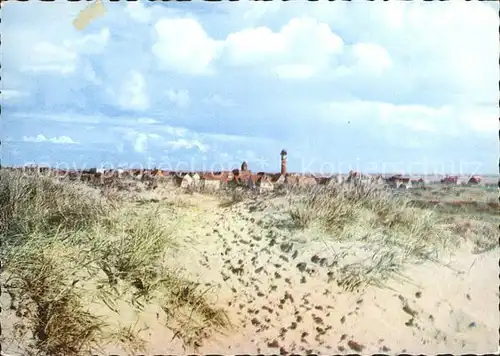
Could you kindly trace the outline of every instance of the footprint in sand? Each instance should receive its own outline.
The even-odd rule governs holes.
[[[251,324],[255,327],[257,327],[261,325],[261,323],[258,319],[254,317],[254,318],[251,319]]]
[[[312,316],[313,320],[316,324],[323,325],[324,323],[322,318],[318,316],[313,313]]]
[[[282,327],[280,330],[278,337],[279,337],[283,342],[286,336],[287,331],[288,331],[287,329]]]
[[[271,308],[267,306],[262,306],[261,310],[262,309],[266,311],[271,314],[275,311]]]
[[[310,334],[306,331],[304,331],[303,333],[302,331],[301,338],[301,342],[304,343],[308,344],[309,343],[306,339],[309,335]]]
[[[361,344],[353,340],[349,340],[347,344],[351,349],[357,352],[362,352],[365,347]]]
[[[278,342],[277,340],[273,340],[273,341],[268,343],[267,346],[270,348],[278,348],[280,347]]]
[[[307,266],[307,264],[303,262],[299,263],[296,266],[296,267],[300,272],[304,272],[306,270]]]
[[[285,255],[280,255],[279,258],[286,262],[290,262],[289,261],[288,257],[284,256]]]
[[[293,243],[282,243],[280,246],[281,251],[285,253],[288,253],[292,251],[293,247]]]
[[[316,264],[320,262],[321,260],[321,258],[319,256],[315,255],[313,255],[310,260],[311,262]]]
[[[231,272],[236,275],[241,276],[243,275],[244,271],[243,267],[236,267],[238,268],[231,266],[230,269]]]

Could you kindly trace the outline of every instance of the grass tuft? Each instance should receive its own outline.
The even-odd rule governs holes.
[[[103,329],[106,325],[99,317],[92,314],[85,306],[82,297],[85,293],[79,286],[78,267],[71,258],[69,246],[62,243],[57,237],[49,239],[42,235],[31,235],[29,239],[23,246],[9,252],[5,259],[5,263],[3,267],[5,272],[4,287],[11,297],[14,306],[17,301],[16,314],[20,319],[17,323],[16,328],[21,333],[17,337],[24,338],[28,335],[31,340],[25,344],[25,351],[29,354],[66,355],[80,355],[98,349],[103,336]]]
[[[224,310],[214,307],[207,294],[200,291],[188,279],[182,279],[173,271],[166,269],[163,259],[164,252],[176,244],[173,238],[174,227],[166,229],[164,215],[159,206],[153,211],[140,210],[122,200],[110,202],[105,191],[72,181],[57,181],[47,177],[27,176],[17,173],[0,170],[0,231],[2,243],[1,257],[3,262],[1,280],[4,290],[11,298],[12,309],[16,310],[15,334],[9,337],[26,355],[83,355],[99,350],[109,343],[119,343],[132,353],[145,350],[145,343],[135,328],[114,325],[107,315],[95,315],[93,303],[98,302],[116,313],[134,307],[140,312],[147,305],[158,305],[190,310],[189,315],[196,315],[195,322],[179,313],[172,314],[166,322],[188,345],[195,346],[214,333],[230,325]]]
[[[229,190],[229,194],[227,194],[229,197],[226,196],[220,204],[220,207],[227,208],[239,203],[243,202],[245,199],[245,192],[240,188],[228,188]]]
[[[48,177],[35,177],[23,175],[17,172],[0,171],[0,232],[3,237],[3,243],[7,245],[23,243],[25,237],[32,233],[55,233],[59,231],[77,231],[86,229],[97,224],[110,224],[108,218],[111,206],[96,194],[92,194],[91,190],[79,183],[67,182],[61,183],[55,181]]]
[[[340,243],[350,242],[354,244],[360,241],[364,246],[364,257],[357,257],[357,261],[344,264],[332,271],[338,284],[347,290],[355,290],[362,289],[370,285],[382,286],[388,279],[402,276],[405,265],[409,263],[418,263],[428,260],[436,260],[439,250],[450,246],[451,234],[434,211],[414,207],[407,196],[397,196],[386,188],[367,184],[346,184],[344,185],[318,186],[307,189],[296,190],[289,198],[289,214],[293,223],[300,228],[306,228],[317,222],[330,238]]]

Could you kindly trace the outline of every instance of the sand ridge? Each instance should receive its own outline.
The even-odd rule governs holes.
[[[391,279],[382,287],[371,286],[357,291],[347,291],[338,284],[339,271],[351,262],[369,263],[370,253],[378,241],[340,241],[313,226],[305,230],[292,228],[285,197],[259,196],[226,206],[216,197],[199,194],[183,194],[169,188],[156,197],[144,195],[126,208],[137,214],[162,206],[158,213],[166,228],[172,229],[177,246],[169,249],[164,255],[163,263],[167,267],[208,289],[213,306],[226,309],[233,328],[212,333],[195,349],[189,347],[178,337],[171,325],[166,326],[167,315],[159,305],[149,304],[142,310],[134,309],[124,301],[117,301],[119,313],[113,313],[100,303],[94,304],[96,314],[108,316],[110,321],[123,328],[132,326],[144,343],[144,354],[243,354],[247,353],[276,354],[330,354],[334,353],[383,354],[496,353],[499,338],[498,289],[498,247],[480,254],[472,254],[472,243],[464,242],[459,249],[442,256],[439,263],[428,262],[418,265],[408,265],[401,279]],[[128,350],[113,344],[103,347],[101,354],[133,354]],[[8,353],[20,354],[13,343],[3,350]],[[2,326],[9,333],[10,319],[3,319]],[[9,303],[4,293],[1,304]]]
[[[325,242],[322,238],[293,232],[271,225],[279,223],[283,202],[278,200],[268,202],[257,199],[220,210],[210,200],[197,205],[204,212],[192,215],[197,224],[187,224],[178,231],[179,235],[198,236],[199,248],[190,250],[189,254],[176,260],[187,261],[183,268],[201,282],[217,285],[218,304],[227,308],[237,328],[230,334],[216,336],[198,351],[205,353],[304,353],[325,354],[333,352],[391,353],[481,352],[493,352],[498,339],[499,316],[492,312],[498,303],[497,274],[498,248],[483,255],[471,255],[468,249],[464,248],[451,258],[449,267],[431,263],[410,267],[406,274],[412,279],[408,282],[391,281],[386,289],[372,288],[356,293],[345,292],[332,281],[332,269],[338,263],[332,257],[332,251],[340,252],[342,245]],[[158,353],[163,350],[150,350]]]

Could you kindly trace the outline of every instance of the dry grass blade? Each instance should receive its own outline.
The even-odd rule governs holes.
[[[31,177],[16,173],[0,171],[0,227],[6,245],[23,243],[23,237],[35,232],[52,232],[61,230],[74,231],[86,229],[98,223],[104,224],[109,223],[108,219],[110,207],[101,199],[83,187],[75,183],[60,183],[45,177]]]
[[[55,355],[80,355],[98,348],[102,335],[102,330],[105,325],[100,318],[87,311],[80,298],[82,292],[77,285],[79,280],[71,280],[68,275],[68,260],[64,253],[64,246],[58,246],[56,242],[43,243],[39,238],[33,237],[29,242],[8,257],[6,268],[10,277],[5,287],[18,297],[17,313],[23,316],[21,322],[31,333],[34,343],[28,346],[27,352],[34,349],[44,354]],[[44,254],[39,254],[40,248],[44,248]]]
[[[172,231],[164,228],[158,221],[159,211],[154,211],[145,216],[133,217],[125,216],[122,229],[118,233],[118,237],[114,240],[110,240],[106,245],[101,248],[101,263],[103,270],[107,271],[121,279],[132,281],[155,276],[155,267],[159,260],[163,255],[166,249],[175,245],[175,243],[172,238]]]
[[[162,266],[165,249],[176,245],[172,237],[172,229],[166,229],[159,210],[154,210],[145,215],[138,215],[123,206],[110,204],[97,189],[75,182],[51,180],[47,177],[25,176],[19,173],[0,171],[0,225],[2,237],[2,281],[17,313],[19,339],[18,346],[27,354],[54,355],[84,355],[114,341],[121,343],[132,353],[144,350],[144,343],[134,328],[124,328],[114,331],[106,318],[91,313],[89,301],[101,303],[118,313],[124,302],[139,309],[162,298],[164,304],[189,307],[196,316],[197,326],[189,322],[183,325],[185,336],[197,328],[215,331],[222,325],[228,325],[224,311],[213,307],[204,293],[199,293],[191,282],[179,278]],[[206,335],[198,331],[199,338]]]
[[[234,188],[229,192],[229,198],[225,198],[220,204],[221,207],[225,208],[230,207],[234,205],[244,201],[245,199],[245,195],[242,189]]]
[[[210,287],[204,290],[200,290],[200,285],[172,275],[170,275],[164,280],[163,289],[164,296],[162,307],[169,318],[169,327],[175,331],[174,337],[180,338],[188,345],[195,348],[201,346],[204,340],[214,333],[220,333],[232,327],[232,324],[226,312],[221,308],[214,307],[207,297]]]
[[[450,234],[444,225],[440,223],[434,211],[412,207],[404,196],[396,196],[385,188],[361,183],[354,184],[323,186],[291,191],[289,214],[295,225],[304,228],[316,221],[337,241],[363,241],[371,257],[362,257],[358,262],[350,263],[339,268],[337,275],[338,284],[348,290],[362,289],[370,285],[382,286],[387,279],[401,276],[406,263],[417,263],[429,260],[437,260],[438,250],[450,246]]]
[[[145,352],[146,348],[146,341],[137,335],[141,332],[136,329],[136,325],[132,325],[127,327],[120,327],[117,331],[110,334],[108,339],[114,340],[123,345],[129,354],[135,354]]]

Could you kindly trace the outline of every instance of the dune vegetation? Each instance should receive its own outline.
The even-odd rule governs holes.
[[[113,324],[92,310],[91,303],[101,302],[117,312],[116,300],[126,300],[128,307],[141,310],[149,303],[158,303],[165,312],[165,321],[180,328],[176,335],[188,343],[197,344],[210,329],[227,328],[230,324],[224,311],[212,307],[206,296],[206,289],[180,276],[176,271],[167,269],[162,263],[164,252],[175,245],[170,228],[164,226],[157,210],[139,212],[103,198],[99,192],[76,182],[57,182],[50,178],[31,177],[11,172],[2,172],[0,183],[0,231],[2,235],[2,288],[11,298],[11,307],[20,318],[14,326],[14,338],[30,341],[23,344],[26,354],[63,355],[78,355],[98,350],[108,343],[121,343],[133,352],[140,351],[144,344],[133,331]]]
[[[192,188],[183,191],[166,180],[159,180],[154,184],[117,178],[114,184],[93,184],[2,170],[0,180],[0,221],[2,273],[2,345],[7,345],[9,352],[28,355],[61,355],[105,354],[116,350],[132,354],[142,352],[279,352],[349,352],[363,350],[405,352],[386,341],[365,340],[365,347],[354,335],[359,326],[348,326],[353,335],[340,331],[346,319],[348,301],[363,295],[379,296],[382,290],[395,290],[395,283],[416,284],[409,270],[428,263],[438,266],[447,266],[446,258],[466,247],[470,258],[498,250],[498,204],[492,201],[493,193],[454,189],[435,195],[440,188],[398,192],[381,186],[357,184],[338,184],[307,187],[282,187],[268,194],[254,194],[242,188],[228,188],[214,193]],[[425,331],[434,328],[433,320],[420,321],[420,331],[406,334],[406,346],[425,339],[426,350],[437,350],[443,342],[457,352],[484,350],[492,336],[491,324],[481,325],[484,337],[474,344],[442,328],[432,335]],[[289,322],[285,314],[297,319],[285,331],[277,325]],[[404,301],[403,310],[413,310],[402,291],[397,296]],[[451,195],[472,203],[454,204],[447,200]],[[406,323],[414,324],[418,318],[416,311]],[[311,324],[298,325],[304,318],[310,316]],[[326,312],[333,301],[329,294],[336,294],[337,302]],[[335,317],[337,321],[326,327],[325,322]],[[313,332],[317,334],[313,341],[305,339]],[[468,280],[458,271],[460,283]],[[429,203],[430,198],[438,200],[438,204]]]

